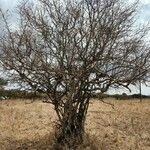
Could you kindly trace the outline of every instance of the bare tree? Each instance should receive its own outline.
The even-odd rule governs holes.
[[[7,31],[1,40],[1,46],[3,53],[1,59],[4,68],[12,71],[15,78],[28,85],[37,91],[41,91],[45,93],[49,96],[50,101],[53,105],[58,117],[59,123],[59,131],[57,137],[56,146],[66,144],[71,148],[75,143],[82,142],[85,130],[84,126],[90,98],[91,94],[96,91],[105,92],[111,87],[124,87],[130,90],[129,85],[138,83],[138,81],[145,82],[147,81],[149,70],[149,58],[150,54],[149,45],[145,42],[145,37],[148,31],[148,28],[144,26],[138,27],[135,18],[137,11],[138,5],[136,2],[132,4],[127,4],[119,0],[63,0],[59,1],[53,0],[38,0],[38,4],[33,6],[28,3],[23,3],[18,10],[18,14],[20,15],[19,24],[16,30],[11,30],[5,16],[3,16]]]

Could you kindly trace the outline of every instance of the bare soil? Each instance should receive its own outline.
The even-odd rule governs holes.
[[[90,105],[89,110],[87,116],[86,127],[86,131],[90,137],[91,141],[92,142],[97,145],[98,150],[150,150],[150,100],[145,100],[141,103],[137,100],[118,100],[108,99],[104,102],[108,102],[115,105],[114,106],[104,103],[96,99],[92,99]],[[38,100],[30,104],[30,100],[4,100],[0,102],[0,150],[51,150],[54,136],[55,122],[57,121],[57,117],[54,111],[52,105]],[[87,148],[91,143],[87,142],[85,149],[89,150],[93,148]]]

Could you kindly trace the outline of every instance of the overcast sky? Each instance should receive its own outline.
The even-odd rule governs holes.
[[[139,22],[143,23],[144,22],[150,20],[150,0],[140,0],[141,8],[139,12]],[[20,0],[0,0],[0,7],[4,10],[11,10],[11,12],[15,11],[15,8],[17,4],[20,4],[18,3],[22,1]],[[150,87],[147,87],[143,86],[142,91],[143,94],[150,95]],[[125,92],[129,93],[129,92],[121,90],[113,90],[112,89],[113,93],[118,93]],[[138,93],[138,88],[134,87],[132,87],[132,91],[134,91],[131,93]],[[13,16],[12,20],[12,24],[15,24],[15,16]],[[134,1],[132,0],[128,0],[132,2]],[[36,0],[32,0],[33,2]]]

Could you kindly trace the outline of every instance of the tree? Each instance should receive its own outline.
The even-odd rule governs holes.
[[[7,81],[5,79],[1,78],[0,79],[0,90],[3,90],[4,86],[8,85],[7,84]]]
[[[149,72],[149,59],[150,54],[149,45],[144,41],[148,31],[148,27],[144,26],[137,27],[136,19],[135,18],[137,11],[138,3],[128,4],[120,0],[63,0],[59,1],[53,0],[38,0],[38,4],[34,7],[28,3],[21,4],[18,10],[20,17],[18,26],[15,30],[10,28],[6,18],[3,16],[7,31],[1,40],[1,46],[3,53],[1,59],[3,66],[6,70],[13,70],[13,75],[23,83],[25,83],[37,91],[41,91],[45,93],[49,96],[50,101],[53,105],[58,117],[59,124],[59,128],[56,140],[56,146],[67,144],[69,147],[73,147],[76,143],[82,142],[85,130],[84,127],[85,121],[90,99],[91,93],[98,91],[102,93],[106,92],[111,87],[124,87],[130,90],[129,85],[138,83],[139,79],[143,83],[147,81]]]

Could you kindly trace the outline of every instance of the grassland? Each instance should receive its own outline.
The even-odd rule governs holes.
[[[101,102],[101,101],[95,99],[91,101],[89,109],[87,116],[86,127],[86,131],[90,137],[91,141],[95,144],[97,144],[97,148],[100,150],[150,150],[150,100],[145,100],[141,103],[137,100],[120,100],[107,99],[106,102],[111,102],[109,103],[114,104],[114,108],[110,105]],[[30,100],[4,100],[0,102],[0,150],[50,150],[53,140],[54,134],[55,122],[57,118],[55,113],[51,104],[43,103],[40,101],[36,101],[30,104]],[[90,143],[87,141],[85,149],[90,150]]]

